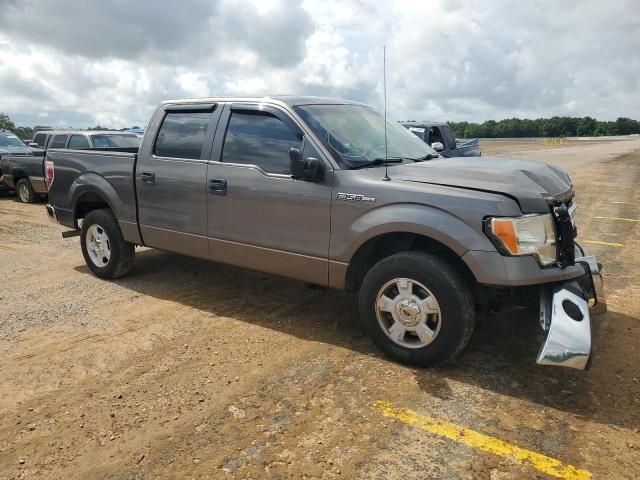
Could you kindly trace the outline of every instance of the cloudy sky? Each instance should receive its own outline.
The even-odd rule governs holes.
[[[516,116],[589,115],[605,120],[623,116],[640,119],[640,0],[577,1],[425,0],[414,1],[352,0],[179,0],[0,0],[0,112],[8,113],[17,124],[85,127],[98,124],[115,128],[145,124],[155,105],[163,99],[226,95],[303,94],[344,97],[382,107],[382,45],[387,45],[389,117],[397,119],[437,119],[478,121]]]

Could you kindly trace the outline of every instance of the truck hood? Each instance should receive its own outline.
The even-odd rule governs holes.
[[[463,158],[451,158],[394,166],[389,173],[392,179],[397,180],[442,185],[500,194],[516,199],[523,213],[540,213],[548,211],[549,207],[547,199],[551,197],[564,201],[570,200],[574,196],[571,181],[566,171],[559,167],[535,161],[519,160],[494,157],[467,157]]]
[[[30,147],[24,146],[25,147],[17,146],[2,146],[4,147],[0,147],[0,154],[22,155],[26,155],[31,154],[32,151]]]

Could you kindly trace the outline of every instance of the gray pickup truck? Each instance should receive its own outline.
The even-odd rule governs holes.
[[[59,131],[49,130],[36,133],[32,147],[27,154],[18,155],[14,153],[3,156],[0,160],[0,171],[5,184],[17,191],[17,199],[24,203],[33,203],[48,193],[44,180],[44,152],[50,148],[62,148],[78,150],[93,150],[137,152],[141,140],[136,134],[114,131],[88,131],[80,130],[76,131],[68,130]]]
[[[546,336],[536,362],[585,369],[591,356],[590,313],[605,308],[598,262],[584,254],[575,241],[573,188],[566,171],[538,162],[485,158],[444,159],[398,123],[385,123],[382,116],[366,105],[342,100],[287,96],[262,98],[219,98],[167,101],[156,110],[146,130],[138,153],[48,149],[45,162],[50,204],[46,207],[51,218],[72,229],[62,236],[79,235],[85,261],[95,275],[112,280],[132,271],[136,244],[271,273],[315,284],[358,293],[363,327],[382,350],[396,360],[420,366],[433,366],[451,359],[464,348],[473,331],[477,307],[503,302],[535,303]]]

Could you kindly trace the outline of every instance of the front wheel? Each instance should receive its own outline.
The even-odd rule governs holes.
[[[82,222],[81,237],[81,247],[86,264],[96,276],[107,279],[113,279],[121,277],[130,272],[133,267],[135,245],[125,241],[123,237],[117,221],[110,210],[100,209],[89,212]]]
[[[435,366],[452,359],[465,347],[473,331],[475,316],[473,296],[459,273],[445,261],[435,255],[422,252],[409,251],[392,255],[375,264],[365,277],[360,291],[359,306],[364,328],[376,344],[390,357],[404,363],[425,367]]]

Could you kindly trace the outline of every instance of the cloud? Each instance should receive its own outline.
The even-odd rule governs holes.
[[[44,117],[53,125],[82,127],[97,123],[117,127],[146,123],[154,107],[163,99],[212,95],[260,95],[284,93],[337,96],[382,106],[382,44],[387,46],[389,116],[394,119],[425,118],[474,121],[518,116],[589,115],[604,119],[620,116],[637,117],[640,110],[640,10],[635,1],[610,0],[604,9],[600,1],[590,0],[560,5],[555,2],[526,0],[514,5],[506,0],[408,1],[268,0],[234,1],[186,0],[178,3],[165,0],[100,2],[75,0],[0,0],[0,109],[24,124],[42,123]]]

